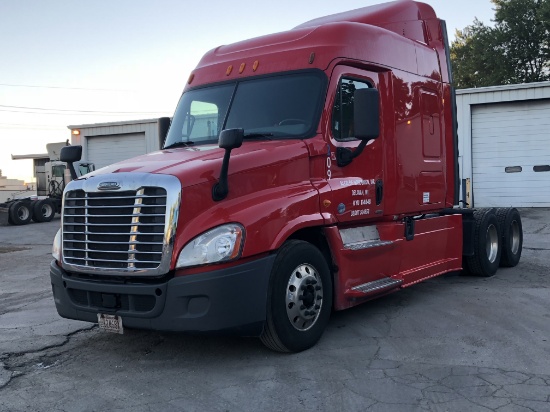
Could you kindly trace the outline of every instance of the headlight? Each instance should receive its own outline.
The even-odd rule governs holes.
[[[59,229],[55,236],[53,243],[52,250],[52,256],[58,261],[62,260],[61,259],[61,229]]]
[[[230,261],[239,257],[242,250],[244,235],[244,229],[241,225],[233,223],[220,226],[202,234],[190,241],[181,251],[176,264],[176,268],[181,268],[206,264]]]

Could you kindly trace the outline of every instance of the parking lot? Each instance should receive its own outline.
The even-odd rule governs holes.
[[[280,354],[269,351],[257,339],[247,338],[193,336],[129,330],[123,335],[100,333],[95,325],[59,318],[54,306],[48,271],[51,254],[51,243],[60,223],[58,216],[53,222],[21,226],[0,226],[0,411],[151,411],[248,411],[279,410],[364,411],[550,411],[550,209],[523,209],[524,247],[520,264],[514,268],[501,268],[493,278],[468,277],[455,273],[433,279],[355,308],[333,314],[327,331],[317,346],[299,354]]]

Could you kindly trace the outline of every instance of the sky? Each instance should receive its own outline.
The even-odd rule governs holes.
[[[380,3],[380,0],[308,1],[284,0],[265,2],[242,0],[227,1],[213,0],[198,2],[178,0],[0,0],[0,168],[3,176],[32,181],[32,160],[11,160],[11,154],[46,153],[46,143],[70,140],[68,125],[74,125],[153,118],[172,115],[188,77],[204,53],[217,46],[267,34],[288,30],[306,21],[319,17]],[[427,0],[440,18],[446,20],[450,39],[454,38],[455,31],[473,23],[475,17],[489,25],[494,15],[491,0]]]

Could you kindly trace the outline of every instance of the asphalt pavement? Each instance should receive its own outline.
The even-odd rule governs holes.
[[[514,268],[501,268],[493,278],[480,278],[450,274],[430,280],[352,309],[333,314],[323,338],[313,349],[297,354],[280,354],[269,351],[256,339],[249,338],[196,336],[129,330],[123,335],[101,333],[94,324],[59,318],[54,306],[48,270],[51,257],[51,243],[60,223],[58,216],[53,222],[21,226],[0,226],[0,411],[285,411],[289,410],[324,411],[550,411],[550,209],[522,209],[524,248],[520,264]]]

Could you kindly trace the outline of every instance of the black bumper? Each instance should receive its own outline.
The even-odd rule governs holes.
[[[52,260],[50,274],[55,303],[59,315],[66,318],[87,321],[97,323],[97,313],[116,314],[121,316],[123,325],[129,328],[198,333],[207,332],[230,333],[249,336],[257,336],[261,334],[266,317],[266,307],[269,279],[271,270],[275,256],[270,256],[237,266],[199,274],[176,277],[166,282],[155,284],[127,284],[81,280],[70,276]]]

